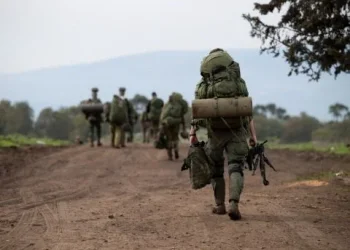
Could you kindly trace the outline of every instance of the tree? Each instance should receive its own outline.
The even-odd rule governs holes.
[[[6,132],[4,133],[10,134],[17,133],[27,135],[32,132],[33,128],[33,111],[32,109],[27,102],[16,102],[12,107],[9,112],[6,116],[7,121]]]
[[[5,134],[7,130],[8,122],[8,118],[12,111],[12,109],[11,102],[7,100],[1,100],[0,103],[0,134]]]
[[[277,108],[275,104],[274,103],[270,103],[265,106],[267,111],[269,112],[272,117],[274,117],[276,114],[276,110]]]
[[[251,36],[258,38],[262,41],[261,53],[266,52],[278,57],[283,50],[283,55],[290,67],[289,77],[293,73],[297,75],[300,73],[308,76],[310,81],[319,81],[322,72],[327,72],[335,75],[335,79],[340,73],[350,73],[350,5],[349,0],[272,0],[268,3],[264,4],[255,3],[255,8],[263,17],[277,10],[280,14],[282,7],[286,7],[286,12],[282,15],[280,20],[277,25],[271,25],[264,22],[257,16],[252,16],[249,14],[243,14],[243,18],[249,22],[251,26]]]
[[[278,107],[276,110],[276,117],[279,119],[286,119],[286,109]]]
[[[138,113],[142,113],[146,108],[147,104],[149,101],[149,100],[146,96],[137,94],[131,99],[131,102],[134,106],[136,110]]]
[[[312,133],[321,126],[320,122],[315,118],[310,116],[303,112],[302,112],[300,116],[298,117],[292,117],[288,120],[285,123],[283,127],[283,132],[281,138],[281,142],[291,143],[308,142],[312,140]]]
[[[255,115],[259,115],[266,116],[267,108],[263,105],[257,105],[253,108],[253,112]]]
[[[54,110],[53,112],[52,108],[47,107],[42,110],[41,111],[35,123],[34,128],[36,134],[40,136],[44,136],[44,137],[48,136],[48,132],[47,131],[48,129],[54,121],[54,115],[53,117]]]
[[[337,121],[339,118],[339,117],[343,116],[343,119],[346,119],[347,115],[349,111],[349,108],[345,105],[340,103],[336,103],[334,104],[329,106],[329,113],[331,113]]]

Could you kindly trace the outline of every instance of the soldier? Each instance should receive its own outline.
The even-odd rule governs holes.
[[[101,146],[102,145],[100,141],[101,137],[101,129],[102,115],[99,113],[90,113],[88,114],[87,115],[87,120],[89,121],[90,127],[89,132],[90,142],[90,146],[93,147],[94,145],[94,131],[96,128],[97,140],[97,146]],[[99,92],[98,88],[92,88],[92,98],[88,100],[88,103],[100,104],[102,103],[100,99],[97,96],[98,90]]]
[[[148,117],[148,115],[146,111],[144,111],[141,116],[141,123],[143,138],[143,143],[149,143],[150,141],[150,133],[151,123]]]
[[[232,220],[237,220],[241,219],[241,215],[238,206],[244,183],[244,178],[243,171],[245,158],[248,153],[248,145],[246,139],[248,136],[248,127],[254,143],[257,142],[254,125],[252,117],[240,117],[236,118],[217,118],[195,121],[194,122],[207,128],[208,132],[208,154],[214,163],[214,174],[212,180],[212,184],[216,206],[211,210],[215,214],[226,214],[225,199],[224,160],[223,152],[226,151],[228,163],[229,185],[229,215]],[[218,98],[240,96],[248,96],[248,92],[244,80],[241,78],[239,66],[228,53],[221,49],[214,49],[203,60],[201,64],[201,73],[202,77],[201,81],[197,84],[195,94],[197,99]],[[190,141],[193,141],[196,136],[194,130],[191,128]]]
[[[109,110],[109,118],[111,137],[111,147],[116,148],[125,147],[125,133],[124,128],[125,124],[128,124],[128,119],[127,108],[125,100],[120,96],[116,95],[114,95]]]
[[[183,108],[181,104],[177,101],[173,95],[170,95],[168,103],[164,107],[161,114],[160,119],[161,127],[161,131],[165,133],[168,142],[167,147],[168,160],[173,161],[173,151],[174,149],[175,159],[179,159],[179,136],[180,126],[184,119],[183,116]]]
[[[134,126],[138,119],[138,115],[132,104],[125,96],[126,88],[122,87],[120,88],[119,89],[119,95],[125,102],[127,108],[128,120],[128,124],[125,124],[125,129],[129,134],[128,138],[127,139],[128,142],[133,142]],[[125,147],[125,144],[124,145]]]
[[[162,99],[158,98],[156,92],[152,92],[152,98],[147,105],[146,111],[151,122],[151,130],[150,128],[151,135],[154,140],[157,138],[159,130],[160,122],[160,117],[164,103]]]

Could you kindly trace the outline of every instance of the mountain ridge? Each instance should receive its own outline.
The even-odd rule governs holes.
[[[96,87],[100,89],[99,95],[103,101],[108,101],[121,85],[127,88],[127,96],[131,97],[138,93],[149,97],[152,91],[158,92],[161,98],[166,99],[171,92],[176,91],[181,92],[189,102],[194,98],[195,85],[200,80],[199,68],[201,60],[210,51],[198,50],[174,50],[168,51],[164,50],[127,55],[92,62],[33,70],[20,73],[0,75],[1,98],[13,101],[27,100],[34,109],[36,117],[41,109],[48,106],[55,108],[79,104],[80,100],[88,98],[92,87]],[[302,75],[288,77],[289,67],[282,58],[274,58],[269,55],[260,55],[259,49],[230,49],[228,50],[235,60],[239,62],[243,78],[245,79],[254,104],[262,104],[273,103],[286,109],[292,116],[304,111],[322,120],[326,120],[332,118],[328,113],[328,106],[335,102],[341,102],[350,107],[350,98],[346,97],[350,90],[350,75],[340,75],[336,81],[325,73],[319,83],[309,83],[307,77]]]

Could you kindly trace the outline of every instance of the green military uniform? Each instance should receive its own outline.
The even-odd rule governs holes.
[[[119,148],[121,147],[125,147],[125,134],[124,127],[128,122],[127,109],[125,101],[119,96],[115,95],[114,96],[110,107],[109,120],[110,124],[111,140],[111,147]]]
[[[216,206],[212,213],[221,214],[226,214],[225,201],[224,159],[224,151],[226,152],[228,164],[229,184],[229,199],[230,207],[229,214],[232,220],[236,220],[241,218],[238,205],[244,184],[244,178],[243,171],[245,158],[248,152],[247,137],[247,129],[249,120],[245,117],[240,117],[236,118],[216,118],[198,121],[198,124],[205,124],[208,130],[208,154],[214,163],[214,172],[212,182]],[[202,73],[203,79],[196,85],[195,98],[199,99],[231,97],[229,93],[225,93],[222,83],[222,81],[232,82],[232,84],[226,84],[227,91],[236,94],[233,96],[248,96],[248,91],[244,81],[240,76],[239,65],[233,61],[223,69],[220,69],[207,75]],[[211,52],[202,62],[201,72],[206,72],[203,68],[209,56],[214,57],[218,51],[224,51],[219,49]]]
[[[168,143],[167,147],[168,159],[173,161],[173,151],[174,149],[175,158],[178,159],[179,157],[179,136],[180,126],[184,119],[183,117],[182,106],[180,103],[175,100],[173,96],[169,96],[169,102],[165,104],[160,117],[161,128],[164,132],[167,138]]]
[[[134,127],[137,122],[138,118],[138,115],[133,105],[129,100],[125,99],[128,109],[128,113],[129,127],[128,129],[129,135],[127,139],[128,142],[133,142],[134,138]]]
[[[132,142],[133,141],[134,133],[134,126],[137,121],[138,117],[138,115],[131,102],[126,98],[125,97],[126,88],[123,87],[119,88],[120,97],[124,99],[127,108],[128,124],[125,124],[125,127],[128,133],[129,133],[128,142]],[[124,140],[126,139],[124,136]],[[125,143],[124,144],[125,146]]]
[[[147,106],[146,111],[148,114],[148,118],[150,119],[151,123],[151,127],[150,132],[153,139],[156,140],[157,136],[159,132],[160,121],[160,117],[164,103],[162,99],[158,98],[156,93],[154,91],[152,94],[152,98],[149,102]]]
[[[141,116],[141,122],[143,138],[143,143],[149,143],[150,141],[150,134],[151,122],[148,117],[147,111],[144,111]]]
[[[93,148],[94,144],[94,133],[96,128],[97,142],[97,146],[101,146],[102,145],[100,141],[101,137],[101,129],[102,115],[100,114],[96,114],[92,113],[87,115],[87,118],[89,122],[89,132],[90,144]],[[90,99],[89,98],[88,103],[102,103],[101,101],[97,96],[98,89],[96,88],[92,88],[92,99]]]

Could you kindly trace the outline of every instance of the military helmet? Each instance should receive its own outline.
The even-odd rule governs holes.
[[[223,53],[224,50],[220,48],[216,48],[212,50],[208,53],[211,54],[215,52],[222,51]]]
[[[99,90],[99,89],[95,87],[91,89],[93,93],[94,92],[98,92]]]
[[[119,91],[124,92],[126,91],[126,88],[125,87],[121,87],[120,86]]]

